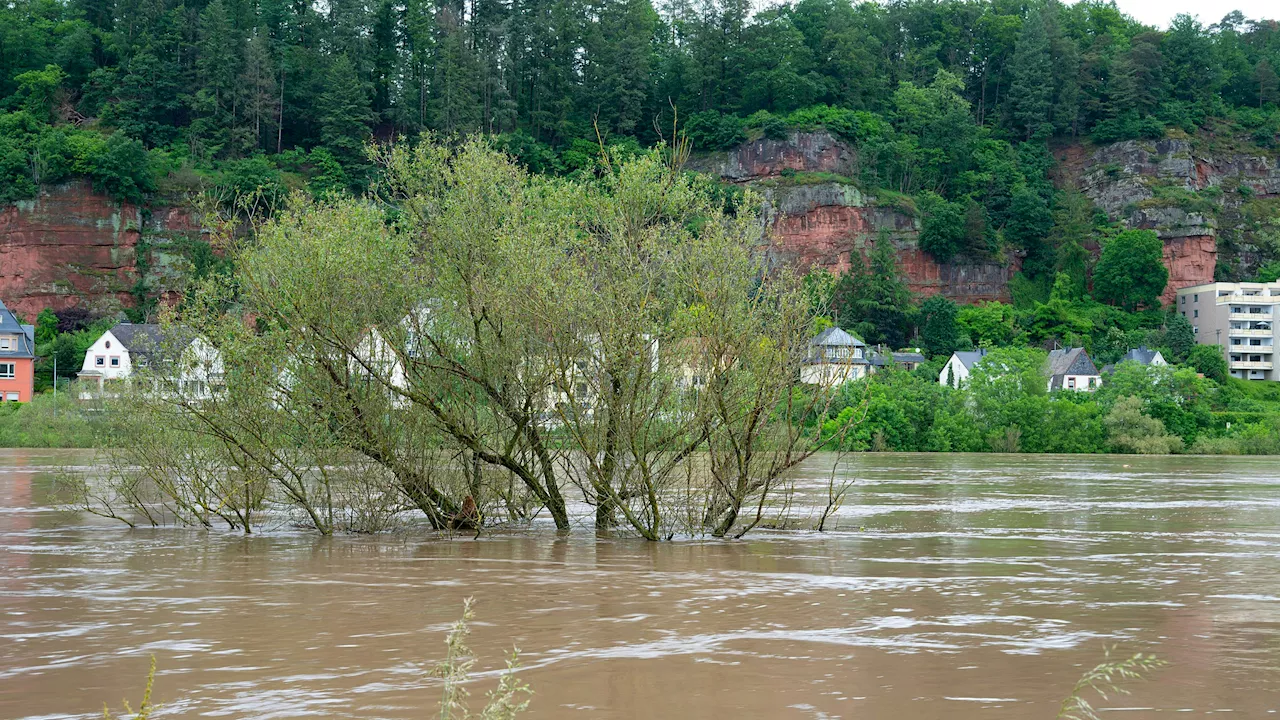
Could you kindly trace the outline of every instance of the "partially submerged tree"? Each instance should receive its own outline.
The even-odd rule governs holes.
[[[166,318],[167,333],[199,336],[216,348],[224,368],[217,393],[184,394],[171,373],[158,367],[125,416],[135,429],[114,463],[117,493],[100,507],[130,506],[155,523],[157,513],[202,526],[218,519],[249,532],[264,502],[280,501],[296,511],[295,519],[322,532],[379,529],[403,508],[416,509],[436,528],[479,528],[495,508],[513,520],[545,511],[562,531],[571,525],[565,489],[572,484],[596,510],[596,528],[622,526],[652,541],[680,534],[739,534],[759,523],[769,498],[787,472],[821,446],[805,424],[824,414],[832,390],[801,387],[799,376],[816,316],[798,276],[766,268],[758,220],[749,214],[729,215],[708,181],[680,172],[681,147],[620,162],[605,152],[599,178],[568,180],[531,176],[482,140],[447,146],[428,140],[379,152],[385,180],[370,200],[295,198],[246,241],[232,244],[236,275],[209,278],[182,308]]]

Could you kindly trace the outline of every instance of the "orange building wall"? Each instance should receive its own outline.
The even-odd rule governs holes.
[[[15,370],[16,377],[12,379],[0,379],[0,400],[4,399],[11,392],[19,392],[18,402],[30,402],[33,393],[34,373],[34,361],[30,359],[5,359],[4,362],[14,362],[16,366]]]

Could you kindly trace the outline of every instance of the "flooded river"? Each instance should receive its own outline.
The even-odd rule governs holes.
[[[140,694],[150,654],[156,656],[159,717],[288,718],[425,718],[433,715],[440,686],[425,673],[442,657],[444,632],[468,595],[477,599],[472,645],[487,670],[515,643],[535,694],[527,718],[1052,718],[1081,672],[1101,661],[1106,646],[1123,655],[1153,651],[1171,665],[1108,704],[1126,718],[1233,712],[1235,717],[1268,717],[1280,708],[1280,461],[1273,459],[868,455],[853,457],[843,470],[857,480],[833,533],[757,533],[740,542],[649,543],[546,532],[434,542],[412,534],[325,538],[289,530],[248,537],[173,529],[131,530],[54,509],[49,468],[88,457],[54,451],[0,451],[0,718],[89,718]],[[818,462],[804,470],[816,479],[828,466]]]

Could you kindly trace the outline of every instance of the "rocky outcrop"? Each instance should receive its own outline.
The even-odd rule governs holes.
[[[801,186],[777,185],[763,187],[767,222],[772,226],[775,244],[773,251],[777,260],[805,267],[821,267],[837,272],[847,271],[856,252],[865,259],[876,242],[891,242],[896,250],[899,267],[912,291],[925,295],[942,294],[964,303],[1008,298],[1007,283],[1017,267],[1017,262],[957,262],[940,264],[918,247],[919,220],[912,214],[894,207],[881,206],[851,185],[827,183]]]
[[[912,291],[925,295],[942,294],[964,303],[1009,299],[1008,281],[1018,267],[1017,257],[1001,261],[959,261],[940,264],[918,247],[919,220],[911,210],[883,203],[847,182],[833,181],[825,174],[845,177],[856,174],[856,151],[827,132],[794,133],[786,140],[760,139],[725,153],[697,158],[694,168],[719,175],[723,180],[751,186],[765,198],[766,221],[773,232],[775,260],[805,267],[823,267],[839,273],[848,270],[854,252],[866,257],[876,242],[891,242],[896,250],[899,267]]]
[[[1203,142],[1177,138],[1154,141],[1125,141],[1088,150],[1078,145],[1059,149],[1059,183],[1076,186],[1113,220],[1133,228],[1152,229],[1165,241],[1165,258],[1171,272],[1164,299],[1170,301],[1178,288],[1223,279],[1247,279],[1253,275],[1258,265],[1267,260],[1266,228],[1259,218],[1279,214],[1274,204],[1280,203],[1280,167],[1276,157],[1234,149],[1227,138],[1206,137]]]
[[[826,172],[846,176],[852,174],[855,160],[853,149],[826,131],[814,132],[797,132],[784,139],[763,138],[746,143],[726,153],[700,158],[701,162],[695,162],[695,169],[714,174],[733,182],[744,182],[779,176],[785,171],[814,172]]]
[[[188,209],[159,206],[148,211],[128,203],[118,203],[93,191],[87,183],[76,182],[43,188],[37,198],[0,208],[0,299],[20,314],[32,319],[45,306],[57,310],[80,306],[102,315],[135,305],[141,291],[163,294],[181,289],[190,267],[185,246],[201,242],[199,224]]]

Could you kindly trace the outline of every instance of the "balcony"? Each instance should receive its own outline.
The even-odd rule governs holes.
[[[1259,313],[1239,312],[1233,312],[1229,314],[1229,320],[1240,321],[1258,321],[1271,322],[1273,318],[1272,312]]]
[[[1222,295],[1215,298],[1216,304],[1267,305],[1275,305],[1280,304],[1280,295],[1250,295],[1232,294],[1230,295]]]
[[[1260,338],[1273,336],[1273,331],[1270,329],[1244,329],[1230,328],[1228,331],[1228,337],[1256,337]]]
[[[1230,369],[1237,370],[1271,370],[1273,366],[1272,361],[1233,361],[1228,362]]]

